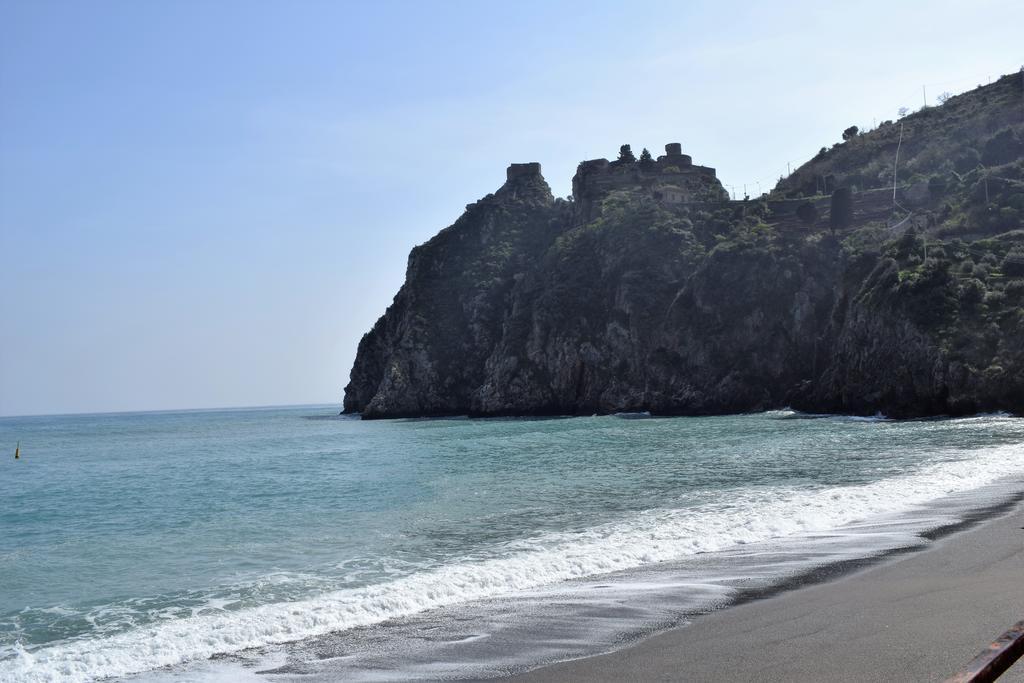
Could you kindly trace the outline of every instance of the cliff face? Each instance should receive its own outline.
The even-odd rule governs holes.
[[[644,411],[660,414],[708,414],[759,410],[790,405],[813,412],[881,413],[898,417],[1000,410],[1024,413],[1024,144],[1024,125],[1005,110],[1022,102],[1019,81],[1008,78],[927,113],[928,122],[912,121],[923,141],[913,149],[917,172],[900,176],[899,204],[893,214],[882,195],[847,182],[887,155],[887,124],[803,166],[766,201],[729,202],[712,169],[692,166],[676,145],[654,163],[584,161],[573,183],[574,201],[554,200],[536,165],[512,165],[506,184],[410,255],[406,280],[393,303],[360,344],[343,407],[366,418],[458,414],[491,415],[574,414]],[[830,185],[853,190],[853,206],[847,211],[826,197],[805,197],[798,188],[827,164]],[[979,149],[1000,164],[958,173],[942,153],[944,145],[961,151]],[[815,208],[796,218],[792,209],[803,202]],[[965,113],[980,109],[983,123],[975,125]],[[850,158],[868,154],[859,166]]]
[[[933,259],[911,270],[901,263],[900,242],[888,245],[887,254],[875,259],[870,254],[861,258],[875,266],[863,280],[859,280],[853,263],[833,312],[833,317],[822,336],[819,357],[823,372],[813,375],[792,402],[793,407],[810,411],[862,414],[880,413],[896,417],[969,414],[1000,410],[1024,415],[1024,278],[991,277],[993,284],[989,287],[976,278],[951,268],[946,260]],[[990,242],[1011,254],[1024,240],[1019,231]],[[911,233],[899,241],[915,250],[921,242]]]
[[[507,182],[496,192],[467,207],[463,217],[428,242],[413,249],[408,262],[405,283],[382,318],[361,340],[344,401],[345,410],[371,416],[408,416],[464,413],[472,410],[472,397],[484,377],[484,364],[500,338],[502,322],[514,283],[543,252],[554,236],[568,211],[567,201],[555,202],[537,164],[510,166]]]
[[[832,273],[828,252],[811,245],[802,260],[786,250],[771,250],[755,236],[727,245],[704,243],[694,234],[688,217],[640,202],[605,208],[604,219],[564,232],[533,271],[516,286],[500,340],[487,362],[487,379],[481,387],[472,412],[487,414],[582,414],[645,410],[665,414],[702,414],[764,409],[781,403],[801,373],[801,356],[813,349],[814,337],[807,328],[824,325],[829,307]],[[730,214],[722,220],[744,220]]]

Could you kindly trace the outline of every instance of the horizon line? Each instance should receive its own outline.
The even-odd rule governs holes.
[[[20,418],[53,417],[98,416],[126,415],[160,413],[210,412],[223,411],[265,410],[285,408],[340,406],[340,402],[323,402],[288,404],[273,404],[242,406],[225,406],[182,408],[147,409],[135,410],[80,411],[52,413],[6,414],[0,415],[0,420]]]

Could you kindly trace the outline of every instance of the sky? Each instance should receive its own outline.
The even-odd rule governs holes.
[[[0,415],[16,415],[340,402],[359,340],[391,301],[403,281],[408,251],[455,220],[466,205],[499,188],[509,162],[539,161],[556,196],[567,195],[580,160],[616,156],[620,143],[662,154],[664,143],[678,141],[697,164],[712,166],[735,193],[764,191],[852,124],[865,128],[945,92],[959,93],[1024,65],[1024,4],[1016,0],[827,3],[665,2],[316,2],[312,0],[104,1],[0,0]]]

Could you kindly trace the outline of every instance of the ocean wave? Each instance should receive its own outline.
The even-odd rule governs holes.
[[[765,411],[765,415],[782,419],[829,419],[837,421],[862,422],[877,422],[890,421],[890,418],[880,412],[870,416],[849,415],[836,413],[812,413],[799,411],[788,408],[777,410]],[[992,414],[991,417],[1008,416],[1005,414]]]
[[[965,459],[926,466],[915,473],[866,484],[809,491],[790,488],[737,489],[717,501],[686,509],[651,510],[579,532],[548,533],[504,544],[485,555],[466,556],[451,564],[372,586],[330,592],[313,598],[230,611],[220,610],[171,619],[102,638],[86,638],[54,644],[34,650],[16,646],[11,657],[0,662],[0,678],[24,683],[55,680],[84,681],[128,675],[205,658],[217,654],[276,644],[377,623],[452,604],[513,593],[573,579],[679,559],[696,553],[723,550],[740,545],[833,530],[852,523],[908,510],[946,496],[975,489],[1024,471],[1024,445],[1009,445],[964,452]]]

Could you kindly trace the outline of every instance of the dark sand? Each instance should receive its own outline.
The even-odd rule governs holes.
[[[1024,506],[1017,504],[1010,511],[963,531],[937,539],[923,551],[898,555],[833,581],[811,585],[700,617],[687,627],[664,632],[613,653],[547,666],[513,678],[533,682],[614,681],[850,681],[863,682],[942,681],[972,659],[983,647],[1024,616]],[[1000,678],[1000,682],[1024,683],[1023,659]]]

